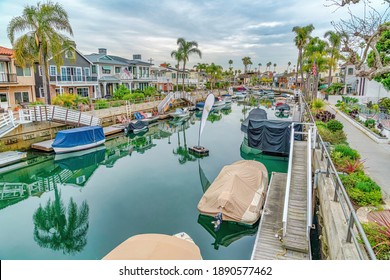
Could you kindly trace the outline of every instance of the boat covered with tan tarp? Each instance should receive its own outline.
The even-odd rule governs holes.
[[[202,215],[215,216],[222,213],[222,220],[231,221],[252,225],[259,219],[264,202],[268,187],[268,173],[266,167],[262,163],[251,160],[241,160],[230,165],[224,166],[217,177],[204,194],[198,204],[198,209]]]
[[[200,260],[202,259],[199,247],[198,247],[186,233],[182,233],[171,236],[163,234],[144,234],[136,235],[127,239],[127,240],[120,244],[103,258],[103,260]]]

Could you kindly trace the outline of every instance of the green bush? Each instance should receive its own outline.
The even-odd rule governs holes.
[[[334,149],[335,152],[339,152],[343,154],[343,157],[347,157],[354,160],[359,159],[360,159],[360,155],[357,150],[350,148],[349,145],[345,144],[339,144],[335,146]]]
[[[333,132],[340,131],[338,130],[343,130],[343,125],[340,121],[336,120],[331,120],[329,121],[328,121],[326,125],[329,130]]]
[[[347,188],[346,190],[350,198],[354,201],[360,206],[365,206],[370,205],[377,206],[381,204],[382,200],[382,194],[380,190],[374,190],[370,192],[366,192],[360,189],[356,188]]]
[[[95,108],[96,110],[108,108],[109,106],[109,104],[107,100],[101,99],[99,101],[98,99],[95,103]]]
[[[322,139],[324,142],[328,142],[334,145],[345,143],[347,138],[346,137],[345,133],[341,130],[333,132],[328,129],[327,127],[323,126],[319,126],[318,129],[319,134],[320,134]]]
[[[362,226],[366,234],[368,240],[373,249],[377,259],[380,260],[390,260],[390,238],[385,234],[386,230],[385,227],[382,227],[375,223],[370,222],[372,223],[363,223]]]
[[[322,99],[314,99],[311,105],[312,110],[315,112],[317,112],[321,110],[325,107],[326,104],[325,103]]]
[[[364,124],[366,127],[372,129],[370,128],[375,128],[375,123],[377,122],[373,119],[367,119],[364,123]]]
[[[119,100],[123,99],[123,96],[130,93],[130,91],[126,86],[122,84],[123,85],[121,85],[114,91],[113,96],[114,99]]]

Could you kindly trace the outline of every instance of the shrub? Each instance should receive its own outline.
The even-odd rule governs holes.
[[[375,123],[377,122],[373,119],[367,119],[364,123],[364,124],[366,127],[372,129],[370,128],[375,128]]]
[[[335,132],[339,130],[342,130],[343,129],[343,125],[340,121],[336,120],[331,119],[333,120],[328,121],[326,125],[329,130],[333,132]]]
[[[363,223],[362,226],[366,234],[368,240],[373,249],[377,259],[380,260],[390,260],[390,237],[385,234],[385,229],[375,223],[369,222],[371,223]]]
[[[326,104],[325,103],[322,99],[314,99],[311,105],[312,110],[315,112],[317,112],[321,110],[325,107]]]
[[[350,174],[356,172],[365,170],[364,169],[364,167],[363,162],[358,159],[352,159],[346,158],[348,159],[343,158],[343,159],[339,165],[338,167],[340,171]],[[338,153],[340,152],[335,152]]]
[[[101,99],[99,101],[98,99],[95,103],[95,108],[96,110],[108,108],[109,106],[109,104],[107,100]]]
[[[317,120],[321,121],[325,123],[326,123],[331,120],[334,119],[335,119],[335,115],[331,113],[328,111],[320,111],[315,114],[316,121]]]
[[[27,105],[32,106],[43,105],[45,104],[41,101],[34,101],[36,102],[31,102]]]
[[[319,134],[321,135],[322,139],[324,142],[328,142],[334,145],[338,144],[345,143],[347,138],[346,137],[345,133],[341,130],[334,132],[330,131],[328,128],[323,126],[319,126],[318,129]]]
[[[360,189],[356,188],[347,188],[346,190],[350,198],[354,201],[360,206],[365,206],[370,205],[377,206],[381,204],[382,200],[382,194],[380,190],[374,190],[370,192],[366,192]]]
[[[334,151],[339,152],[341,152],[343,155],[343,157],[347,157],[353,160],[360,159],[360,155],[357,150],[351,148],[346,144],[339,144],[334,147]]]
[[[123,99],[123,96],[130,93],[130,91],[126,86],[122,84],[123,85],[121,85],[114,91],[113,96],[114,99],[119,100]]]

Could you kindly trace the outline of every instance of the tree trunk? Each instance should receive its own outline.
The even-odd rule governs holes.
[[[296,90],[298,87],[298,82],[299,68],[299,64],[300,66],[299,61],[299,54],[298,56],[296,70],[295,84],[296,88],[295,86]]]
[[[330,65],[329,70],[328,85],[328,89],[330,87],[331,83],[331,79],[332,69],[332,65]],[[332,53],[330,60],[333,61],[333,55]]]
[[[187,62],[183,61],[183,66],[182,81],[182,91],[184,94],[184,82],[185,68],[186,63]]]
[[[39,43],[39,56],[40,64],[42,72],[43,90],[46,104],[49,105],[51,104],[51,100],[50,91],[48,87],[48,78],[47,67],[44,55],[42,49],[42,45],[43,44]]]
[[[301,81],[301,85],[303,85],[303,92],[306,96],[307,98],[308,96],[306,91],[306,87],[304,81],[303,74],[302,59],[302,49],[299,49],[299,59],[300,65]]]

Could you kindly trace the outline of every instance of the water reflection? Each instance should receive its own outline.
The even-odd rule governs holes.
[[[83,201],[80,207],[78,207],[71,197],[67,209],[65,207],[61,198],[61,194],[55,185],[54,189],[55,195],[54,201],[48,200],[46,206],[43,207],[40,205],[33,215],[34,229],[34,239],[41,248],[48,248],[57,251],[61,251],[65,254],[74,254],[83,250],[83,249],[87,243],[87,234],[89,226],[89,207],[86,201]]]
[[[210,216],[199,214],[198,219],[198,223],[216,240],[212,244],[215,250],[218,250],[220,246],[228,247],[232,243],[246,236],[251,236],[256,234],[258,228],[259,222],[258,222],[251,226],[229,221],[223,221],[220,226],[219,230],[215,231],[213,222],[214,218]]]

